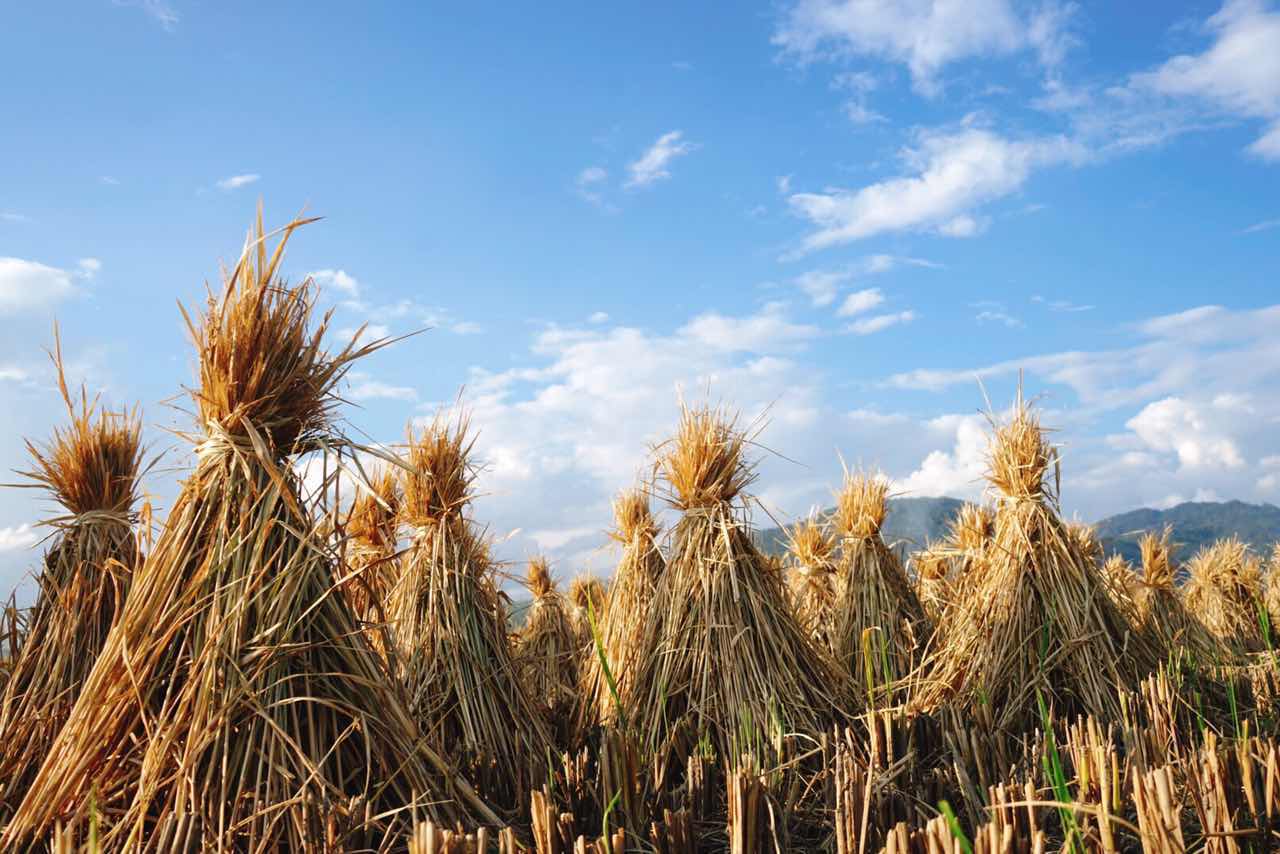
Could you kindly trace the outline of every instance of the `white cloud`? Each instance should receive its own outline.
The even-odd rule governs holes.
[[[972,209],[1019,190],[1035,169],[1064,162],[1080,162],[1088,155],[1081,145],[1062,136],[1009,140],[983,128],[968,127],[952,132],[922,132],[916,145],[901,152],[901,158],[914,174],[880,181],[855,190],[829,189],[821,193],[794,193],[787,198],[792,210],[818,228],[803,240],[800,252],[808,252],[895,231],[933,229],[952,236],[967,236],[979,230],[982,223],[973,217]]]
[[[574,183],[577,194],[583,199],[598,207],[611,211],[615,209],[606,201],[602,189],[608,178],[608,173],[605,168],[598,166],[591,166],[585,168],[578,173]]]
[[[104,175],[99,178],[100,183],[107,186],[118,186],[121,182],[115,177],[108,175]]]
[[[588,319],[588,322],[594,324],[602,324],[608,322],[609,318],[609,314],[602,311],[598,311],[591,314]]]
[[[93,279],[102,270],[102,264],[100,259],[90,257],[81,259],[77,262],[77,275],[82,278],[88,280]]]
[[[856,261],[838,268],[822,270],[812,270],[795,277],[791,282],[808,296],[815,307],[822,307],[834,303],[842,287],[862,277],[887,273],[902,267],[912,267],[938,269],[942,266],[926,259],[882,253],[866,256]]]
[[[331,288],[341,292],[354,299],[358,299],[361,292],[359,281],[344,270],[322,269],[307,274],[315,283],[326,289]]]
[[[17,526],[5,527],[0,528],[0,552],[5,552],[29,549],[39,541],[40,537],[30,524],[22,524]]]
[[[836,314],[841,317],[848,317],[863,313],[872,309],[884,302],[884,297],[882,291],[876,288],[862,290],[849,294],[842,303]]]
[[[458,321],[452,323],[449,327],[450,331],[457,335],[472,335],[479,334],[483,331],[483,327],[478,323],[470,321]]]
[[[1034,295],[1031,299],[1032,302],[1043,305],[1052,311],[1062,313],[1079,313],[1093,310],[1095,306],[1091,304],[1077,304],[1067,300],[1056,299],[1054,300],[1047,299],[1040,295]]]
[[[358,344],[365,344],[392,336],[389,327],[379,324],[367,324],[362,327],[346,327],[338,329],[335,333],[336,343],[344,345],[348,342],[354,342]]]
[[[939,442],[952,441],[951,450],[936,450],[927,454],[917,469],[894,483],[894,490],[925,496],[947,496],[971,499],[978,498],[985,485],[984,477],[987,464],[987,423],[983,417],[976,415],[946,415],[928,421],[927,428],[936,435]]]
[[[821,332],[816,326],[794,323],[786,317],[782,304],[772,302],[757,314],[742,316],[728,316],[713,312],[701,314],[679,329],[679,334],[712,349],[725,352],[752,351],[758,352],[792,346],[817,337]]]
[[[1249,234],[1256,233],[1273,229],[1280,228],[1280,219],[1274,219],[1270,220],[1265,220],[1251,225],[1243,229],[1243,233]]]
[[[382,399],[406,401],[412,401],[417,399],[417,391],[411,387],[392,385],[375,379],[367,374],[358,372],[352,372],[348,375],[349,389],[345,396],[355,401]]]
[[[827,55],[836,58],[851,56],[880,58],[908,66],[916,90],[931,97],[940,93],[939,72],[950,63],[978,57],[1010,55],[1023,50],[1033,50],[1044,65],[1058,64],[1072,42],[1066,32],[1073,6],[1046,2],[1029,18],[1020,15],[1009,0],[915,0],[909,3],[892,0],[799,0],[787,10],[772,40],[785,52],[807,62]]]
[[[1229,435],[1225,424],[1218,423],[1224,415],[1228,419],[1233,406],[1220,400],[1203,408],[1180,397],[1168,397],[1147,405],[1135,416],[1126,422],[1126,426],[1152,451],[1175,454],[1182,469],[1202,469],[1208,467],[1240,468],[1244,463],[1240,451]]]
[[[1262,119],[1267,125],[1262,136],[1248,147],[1252,153],[1265,159],[1280,160],[1280,12],[1271,9],[1261,0],[1227,0],[1218,12],[1206,21],[1204,28],[1213,38],[1213,43],[1202,53],[1175,56],[1154,70],[1133,75],[1130,81],[1131,87],[1150,90],[1168,96],[1201,99],[1233,115]]]
[[[873,334],[897,325],[909,323],[915,320],[917,316],[913,310],[906,310],[901,312],[878,315],[853,322],[846,327],[846,331],[860,336]]]
[[[1020,319],[1009,314],[1005,310],[994,308],[989,308],[981,311],[975,316],[975,320],[980,323],[999,323],[1011,328],[1023,327],[1023,323]]]
[[[170,3],[165,0],[112,0],[118,6],[140,8],[167,31],[172,31],[179,22],[180,16]]]
[[[216,184],[219,190],[228,191],[241,188],[250,185],[259,181],[261,176],[258,174],[248,173],[244,174],[234,175],[217,181]]]
[[[32,261],[10,257],[0,257],[0,315],[41,309],[74,295],[76,290],[73,284],[73,273]]]
[[[671,176],[668,168],[672,161],[693,151],[697,147],[695,143],[683,141],[683,131],[674,130],[664,134],[634,162],[628,164],[629,177],[624,186],[628,189],[644,187]]]

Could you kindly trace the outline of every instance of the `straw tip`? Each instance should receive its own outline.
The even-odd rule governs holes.
[[[840,532],[845,536],[865,539],[879,535],[888,511],[888,497],[890,486],[888,479],[881,474],[859,473],[846,474],[843,487],[837,496],[836,519]]]
[[[659,467],[671,488],[673,504],[682,509],[705,509],[730,503],[742,495],[754,480],[755,472],[743,453],[749,437],[738,427],[737,416],[723,409],[708,406],[692,407],[682,406],[680,422],[675,436],[659,448]]]

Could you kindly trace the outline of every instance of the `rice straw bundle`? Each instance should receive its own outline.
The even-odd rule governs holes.
[[[517,640],[516,657],[524,686],[551,724],[558,745],[568,748],[574,728],[573,720],[580,679],[580,640],[571,612],[571,607],[553,583],[546,558],[539,556],[529,560],[527,585],[532,598],[526,617],[526,623]]]
[[[580,646],[584,656],[593,643],[591,625],[591,613],[595,614],[597,620],[603,618],[608,598],[608,591],[602,580],[588,572],[575,577],[571,582],[569,588],[569,600],[573,608],[573,619]]]
[[[475,470],[469,459],[473,442],[465,414],[452,425],[439,416],[417,436],[410,431],[406,463],[402,473],[400,519],[412,533],[412,544],[402,558],[401,572],[386,604],[400,675],[409,693],[413,715],[432,742],[447,750],[477,784],[485,798],[512,813],[542,776],[541,763],[552,745],[540,711],[519,683],[508,642],[506,618],[484,542],[464,513],[471,501]]]
[[[727,760],[736,761],[750,749],[763,762],[779,759],[785,748],[781,735],[791,733],[818,738],[847,706],[847,685],[827,653],[811,643],[788,606],[781,575],[757,549],[745,514],[746,492],[755,477],[752,465],[743,456],[749,438],[721,410],[685,408],[675,437],[657,448],[659,470],[670,490],[666,498],[683,513],[674,531],[666,570],[659,579],[654,599],[658,604],[646,626],[635,678],[625,686],[621,704],[660,768],[680,768],[697,744],[705,743]]]
[[[792,559],[789,593],[797,620],[807,635],[817,643],[830,648],[832,641],[830,637],[832,609],[836,598],[836,580],[834,554],[836,545],[827,528],[812,516],[807,520],[792,527],[788,535],[788,551]]]
[[[1228,650],[1189,609],[1175,586],[1175,572],[1170,543],[1172,529],[1167,525],[1159,535],[1149,531],[1139,541],[1143,565],[1142,590],[1139,600],[1139,610],[1143,617],[1143,627],[1165,657],[1189,655],[1193,660],[1202,664],[1214,664],[1226,661]]]
[[[1219,540],[1201,549],[1187,564],[1189,577],[1185,592],[1187,606],[1217,638],[1231,648],[1243,652],[1259,652],[1265,647],[1259,618],[1262,605],[1262,577],[1260,560],[1250,552],[1248,546],[1236,537]]]
[[[39,591],[0,698],[0,802],[6,815],[16,809],[73,705],[125,600],[138,557],[138,546],[133,532],[135,500],[144,465],[139,413],[104,410],[82,390],[77,405],[68,391],[59,346],[54,355],[59,387],[70,417],[69,427],[56,429],[48,446],[25,443],[35,465],[25,476],[48,491],[66,512],[45,522],[56,530],[38,579]]]
[[[1107,586],[1108,593],[1113,603],[1132,627],[1139,628],[1143,625],[1143,611],[1139,603],[1145,592],[1140,579],[1130,563],[1120,553],[1114,553],[1101,563],[1101,574]]]
[[[379,347],[380,342],[331,354],[322,347],[330,316],[309,330],[315,295],[311,280],[292,288],[277,276],[286,241],[306,220],[290,222],[270,255],[259,215],[257,229],[199,325],[187,320],[199,357],[199,388],[192,392],[203,432],[196,446],[197,467],[180,491],[163,532],[135,575],[128,599],[63,728],[0,844],[10,851],[47,837],[58,820],[82,825],[93,812],[107,825],[101,837],[104,848],[136,850],[147,840],[185,825],[203,848],[243,850],[303,850],[326,828],[348,827],[333,844],[356,844],[387,832],[408,834],[409,816],[385,811],[409,805],[440,820],[497,823],[497,817],[439,757],[424,746],[408,710],[333,584],[333,553],[313,531],[295,464],[297,454],[342,443],[330,423],[339,401],[334,390],[353,360]]]
[[[953,588],[957,572],[955,568],[957,558],[946,548],[945,543],[930,543],[912,555],[909,562],[915,579],[915,592],[927,619],[934,625],[939,622],[954,596]]]
[[[950,522],[948,533],[941,542],[929,545],[912,557],[911,562],[915,571],[917,594],[926,613],[936,628],[941,624],[944,611],[954,602],[962,598],[961,591],[965,585],[974,583],[976,573],[972,569],[981,565],[991,541],[995,516],[988,507],[968,502],[962,505]]]
[[[1273,645],[1280,639],[1280,587],[1280,541],[1274,545],[1268,564],[1265,595],[1264,603],[1269,617],[1269,627]]]
[[[1065,523],[1068,535],[1073,539],[1076,550],[1099,567],[1104,564],[1104,554],[1102,545],[1093,526],[1077,521],[1070,521]]]
[[[879,476],[846,473],[844,484],[836,500],[835,523],[839,538],[839,555],[836,572],[837,592],[831,618],[832,651],[840,665],[871,694],[886,692],[913,670],[927,627],[923,609],[897,556],[885,545],[880,532],[887,512],[888,482]]]
[[[607,658],[609,673],[617,685],[630,682],[638,659],[642,652],[637,645],[650,614],[656,584],[664,570],[665,562],[657,544],[658,526],[652,514],[647,492],[639,487],[622,493],[613,502],[615,525],[609,536],[622,546],[622,554],[610,586],[603,615],[597,611],[596,618],[601,643]],[[612,722],[618,709],[597,652],[591,649],[585,660],[583,676],[583,702],[581,729],[599,722]]]
[[[1143,637],[1136,634],[1108,596],[1106,582],[1057,514],[1058,456],[1019,390],[1011,421],[995,426],[989,450],[989,481],[1000,496],[993,540],[974,583],[966,586],[963,601],[948,611],[942,634],[946,642],[933,650],[914,705],[929,710],[954,697],[969,707],[988,706],[998,728],[1018,732],[1037,720],[1037,695],[1066,714],[1089,713],[1103,720],[1119,720],[1118,686],[1131,687],[1157,666],[1157,655]]]
[[[388,467],[356,495],[343,526],[346,538],[344,560],[341,566],[345,574],[341,587],[357,619],[363,623],[384,624],[386,600],[397,578],[394,558],[397,552],[397,519],[400,499],[396,474]]]

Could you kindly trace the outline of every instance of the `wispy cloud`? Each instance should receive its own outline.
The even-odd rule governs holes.
[[[657,141],[636,160],[627,165],[630,176],[623,187],[630,189],[645,187],[658,181],[670,178],[669,165],[677,158],[688,154],[697,148],[697,144],[683,140],[683,130],[674,130],[660,136]]]
[[[172,5],[164,0],[113,0],[116,6],[139,8],[158,23],[167,31],[171,31],[179,24],[180,16]]]
[[[1242,233],[1249,234],[1266,231],[1280,227],[1280,219],[1273,219],[1271,220],[1265,220],[1251,225],[1242,230]]]
[[[259,174],[251,173],[230,176],[216,182],[217,188],[224,191],[228,191],[238,189],[250,185],[259,181],[261,177]]]
[[[605,185],[609,176],[608,170],[601,166],[590,166],[581,170],[576,177],[574,183],[575,190],[579,197],[597,207],[610,212],[616,211],[616,207],[607,201],[604,194]]]
[[[1067,300],[1057,299],[1048,299],[1040,295],[1034,295],[1030,300],[1034,303],[1042,305],[1052,311],[1062,313],[1076,313],[1090,311],[1096,307],[1091,304],[1077,304]]]
[[[115,177],[108,175],[99,176],[99,182],[104,185],[109,186],[118,186],[121,182]]]
[[[975,316],[975,320],[979,323],[997,323],[1012,328],[1022,327],[1024,325],[1021,320],[1009,314],[1004,310],[992,308],[982,310]]]
[[[912,267],[938,269],[943,265],[922,258],[881,253],[866,256],[848,264],[836,268],[811,270],[794,277],[792,283],[809,297],[815,308],[833,304],[843,287],[861,278],[888,273],[900,267]]]
[[[1080,144],[1059,135],[1018,140],[1006,138],[984,128],[964,127],[953,131],[927,131],[919,134],[916,144],[900,152],[900,159],[913,173],[885,180],[853,190],[834,188],[815,193],[794,193],[787,198],[793,211],[816,226],[816,231],[804,238],[797,255],[886,233],[911,230],[932,230],[948,236],[970,236],[981,230],[985,221],[973,215],[974,208],[1018,191],[1036,169],[1055,164],[1084,161],[1088,151]]]
[[[310,278],[323,288],[331,288],[341,292],[352,299],[359,299],[361,292],[360,283],[355,277],[340,269],[320,269],[308,274]]]
[[[901,312],[878,315],[855,321],[846,327],[846,331],[856,335],[863,336],[877,333],[894,326],[909,323],[917,319],[917,313],[913,310],[906,310]]]
[[[346,396],[353,400],[358,401],[381,399],[407,401],[417,400],[417,393],[415,389],[405,386],[397,386],[377,380],[365,373],[353,372],[348,377],[350,386]]]
[[[878,306],[884,302],[884,296],[881,290],[876,288],[862,290],[849,294],[842,303],[837,311],[837,317],[849,317],[864,313]]]

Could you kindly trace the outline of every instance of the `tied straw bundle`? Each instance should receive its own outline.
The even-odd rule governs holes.
[[[1238,653],[1260,652],[1265,648],[1260,619],[1263,599],[1261,562],[1238,537],[1219,540],[1201,549],[1187,564],[1189,578],[1185,590],[1185,598],[1188,607],[1220,641]]]
[[[570,748],[574,729],[574,711],[581,674],[579,670],[581,653],[580,640],[569,605],[552,580],[548,563],[544,557],[539,556],[529,559],[526,584],[533,599],[527,611],[525,624],[517,639],[516,656],[523,684],[548,721],[554,723],[556,744],[563,749]]]
[[[440,415],[417,436],[410,430],[406,464],[402,472],[400,518],[412,533],[412,543],[402,559],[399,578],[389,598],[388,611],[403,681],[409,693],[414,716],[433,743],[447,749],[476,782],[486,800],[498,804],[510,818],[542,775],[541,764],[552,744],[540,711],[519,683],[508,642],[506,614],[495,583],[486,543],[464,512],[471,502],[475,469],[470,459],[473,444],[466,415],[459,414],[452,426]]]
[[[932,650],[911,705],[920,710],[933,709],[954,698],[968,708],[989,707],[999,730],[1021,732],[1040,717],[1039,701],[1057,704],[1059,712],[1092,714],[1105,721],[1121,720],[1117,687],[1134,685],[1158,665],[1158,656],[1143,636],[1136,634],[1109,597],[1099,568],[1057,515],[1058,456],[1019,390],[1010,421],[1001,425],[993,421],[988,478],[999,497],[993,540],[971,583],[966,584],[962,600],[947,612],[941,634],[945,641]]]
[[[134,508],[144,465],[139,412],[108,411],[82,389],[77,403],[68,392],[60,346],[57,342],[53,356],[60,392],[70,419],[70,426],[56,429],[47,446],[25,443],[35,467],[24,475],[36,486],[46,489],[66,513],[45,523],[56,530],[38,580],[39,590],[25,634],[0,697],[0,800],[7,815],[17,808],[69,713],[124,603],[138,557]]]
[[[622,546],[622,554],[607,594],[607,600],[603,612],[595,611],[596,631],[608,665],[608,675],[601,662],[598,648],[590,650],[585,660],[583,682],[582,730],[594,723],[612,722],[616,719],[617,703],[608,679],[611,675],[616,687],[630,682],[643,652],[637,644],[651,615],[656,585],[665,568],[665,562],[657,543],[659,529],[651,511],[648,493],[641,487],[622,492],[613,502],[615,526],[609,533],[610,538]]]
[[[1143,615],[1143,626],[1164,657],[1188,658],[1203,665],[1226,663],[1229,651],[1188,608],[1186,603],[1175,587],[1176,574],[1170,545],[1171,527],[1166,526],[1160,534],[1148,532],[1139,541],[1143,570],[1140,611]]]
[[[835,522],[840,539],[837,569],[837,594],[832,616],[832,650],[837,660],[855,680],[863,684],[869,695],[892,695],[893,688],[912,671],[926,628],[924,611],[896,555],[886,546],[880,533],[887,512],[888,482],[882,477],[848,473],[837,499]]]
[[[793,526],[788,533],[787,549],[793,564],[788,586],[791,602],[797,620],[807,636],[819,645],[832,648],[832,610],[837,598],[835,556],[836,544],[827,527],[812,517]]]
[[[310,279],[292,288],[277,277],[286,242],[309,219],[290,222],[270,255],[259,212],[257,227],[218,296],[211,294],[200,325],[186,318],[199,358],[199,388],[192,392],[203,431],[196,447],[197,465],[178,495],[166,526],[137,573],[125,607],[84,684],[84,689],[0,844],[10,851],[47,836],[58,820],[83,825],[94,813],[106,826],[100,839],[108,850],[138,849],[146,839],[162,841],[181,832],[205,848],[245,850],[303,850],[321,836],[348,848],[409,833],[408,808],[439,820],[498,823],[496,815],[440,757],[425,747],[408,709],[333,583],[334,555],[314,529],[294,462],[302,452],[342,446],[331,422],[339,400],[334,390],[352,362],[382,344],[350,345],[333,355],[322,347],[330,316],[309,330],[316,292]]]
[[[994,514],[987,506],[965,502],[951,520],[947,534],[942,540],[913,555],[911,561],[916,571],[918,596],[926,613],[936,627],[942,625],[945,611],[960,598],[965,585],[973,583],[974,578],[973,567],[982,565],[993,535]]]
[[[387,467],[358,493],[344,521],[345,546],[344,559],[340,567],[346,573],[339,583],[356,619],[372,628],[386,623],[385,606],[396,578],[395,561],[398,539],[397,522],[400,500],[397,478],[391,467]]]
[[[744,454],[749,439],[726,414],[713,408],[683,408],[676,436],[656,449],[658,469],[669,488],[667,500],[683,514],[674,531],[667,566],[658,581],[654,601],[662,604],[646,624],[635,678],[624,687],[622,707],[659,768],[681,768],[699,742],[713,749],[722,760],[736,762],[749,750],[764,764],[783,759],[787,734],[818,739],[847,707],[847,684],[828,654],[809,641],[787,603],[780,571],[758,551],[745,515],[746,493],[756,474]]]

